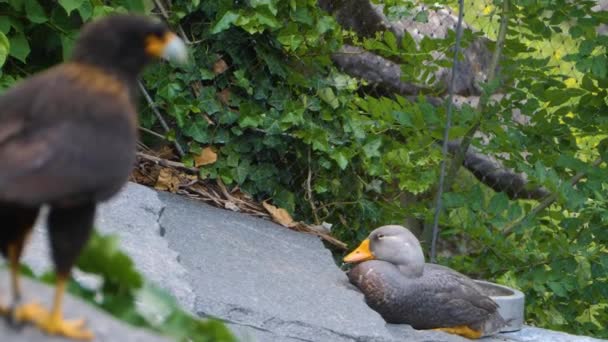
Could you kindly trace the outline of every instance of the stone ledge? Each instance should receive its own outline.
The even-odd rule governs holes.
[[[121,238],[121,245],[147,277],[174,294],[185,307],[201,316],[213,316],[225,320],[231,328],[243,341],[278,342],[307,341],[332,342],[351,341],[382,342],[415,341],[454,342],[467,340],[460,337],[432,331],[417,331],[406,325],[389,325],[365,304],[361,293],[348,283],[346,276],[335,264],[330,253],[315,236],[294,232],[269,221],[217,208],[169,193],[159,193],[151,189],[132,183],[127,185],[117,198],[102,206],[97,219],[100,232],[118,234]],[[486,342],[510,341],[515,342],[543,341],[570,342],[592,342],[600,340],[582,336],[576,336],[527,326],[521,331],[482,339]],[[43,230],[39,225],[25,259],[37,271],[48,267]]]
[[[95,335],[95,341],[106,342],[126,341],[133,342],[167,342],[171,340],[156,335],[152,332],[133,327],[123,322],[117,320],[108,314],[79,299],[66,295],[64,305],[64,315],[67,319],[86,318],[88,327]],[[64,338],[45,335],[33,326],[25,325],[21,328],[9,326],[4,318],[0,318],[0,340],[14,342],[33,342],[46,341],[50,342],[71,341]],[[24,302],[35,300],[50,309],[53,296],[53,288],[22,277],[22,285]],[[2,303],[6,304],[9,291],[9,277],[7,271],[3,270],[0,273],[0,292]]]

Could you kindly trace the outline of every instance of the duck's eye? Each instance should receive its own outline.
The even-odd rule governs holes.
[[[379,240],[384,238],[385,236],[383,234],[379,234],[378,236],[377,234],[377,237]]]

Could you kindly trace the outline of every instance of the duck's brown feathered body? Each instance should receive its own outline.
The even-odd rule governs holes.
[[[408,324],[417,329],[428,329],[461,326],[467,326],[476,331],[482,331],[482,336],[495,334],[504,325],[504,321],[497,312],[497,304],[491,299],[481,293],[479,287],[467,277],[443,266],[426,263],[423,275],[418,278],[408,279],[393,265],[387,262],[378,260],[370,260],[355,266],[348,274],[350,281],[362,291],[369,306],[380,314],[388,323],[401,324]]]
[[[506,323],[497,311],[498,305],[490,298],[484,294],[476,283],[464,275],[444,266],[424,263],[424,257],[418,241],[407,229],[397,226],[387,226],[376,229],[358,249],[345,258],[347,262],[363,260],[348,273],[349,281],[361,290],[368,305],[382,316],[388,323],[401,324],[408,324],[417,329],[440,329],[475,338],[492,335],[499,332]]]

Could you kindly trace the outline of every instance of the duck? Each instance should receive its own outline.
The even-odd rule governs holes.
[[[386,225],[373,230],[365,240],[353,251],[344,257],[344,262],[357,264],[348,272],[349,281],[363,293],[366,303],[383,317],[387,323],[411,325],[415,329],[431,329],[438,330],[472,339],[476,339],[496,334],[507,324],[498,311],[498,304],[483,293],[480,287],[470,278],[452,269],[441,265],[425,263],[425,258],[419,241],[407,228],[397,225]]]

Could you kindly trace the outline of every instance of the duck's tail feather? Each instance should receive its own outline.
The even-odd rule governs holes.
[[[500,332],[502,328],[508,324],[504,319],[498,312],[494,312],[485,320],[479,323],[475,328],[482,332],[482,337],[494,335]]]

